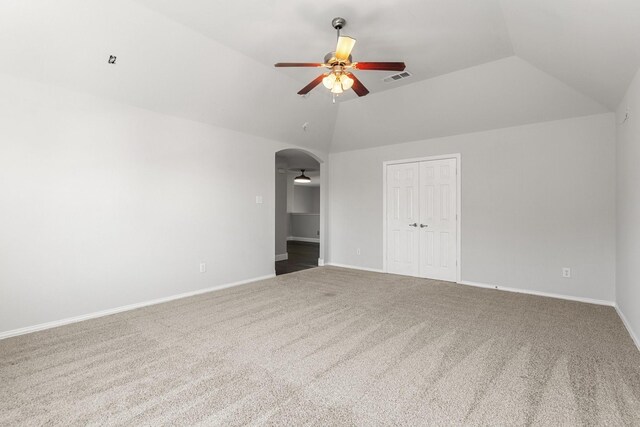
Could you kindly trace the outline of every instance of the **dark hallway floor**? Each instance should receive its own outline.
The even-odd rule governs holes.
[[[286,274],[311,268],[317,267],[317,263],[319,256],[319,244],[315,243],[294,241],[288,241],[287,244],[288,259],[287,260],[275,262],[276,275]]]

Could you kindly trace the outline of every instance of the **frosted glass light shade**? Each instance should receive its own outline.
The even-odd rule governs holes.
[[[330,73],[330,74],[325,77],[324,76],[323,82],[322,80],[324,86],[328,89],[332,89],[335,83],[336,79],[336,77],[334,73]]]
[[[340,80],[342,87],[343,90],[348,90],[353,86],[354,80],[346,75],[342,75],[340,79]]]

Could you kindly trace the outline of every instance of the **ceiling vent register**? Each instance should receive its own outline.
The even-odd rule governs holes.
[[[410,72],[405,71],[400,73],[392,75],[391,75],[383,79],[384,82],[387,83],[407,78],[411,76]]]

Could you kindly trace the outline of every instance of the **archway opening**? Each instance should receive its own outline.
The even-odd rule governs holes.
[[[275,249],[275,271],[277,275],[285,274],[310,268],[317,267],[320,253],[320,202],[321,198],[320,185],[320,162],[310,154],[300,149],[286,149],[276,152],[275,157]]]

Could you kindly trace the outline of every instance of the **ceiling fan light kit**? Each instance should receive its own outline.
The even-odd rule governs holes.
[[[332,20],[332,26],[337,32],[338,41],[335,51],[325,55],[323,63],[276,63],[274,67],[309,67],[326,68],[330,71],[320,75],[297,93],[304,96],[321,83],[333,94],[335,103],[335,96],[340,94],[352,88],[359,97],[368,95],[369,91],[357,78],[350,70],[402,71],[406,68],[404,62],[352,62],[352,57],[351,52],[356,43],[356,39],[346,36],[341,36],[340,31],[346,24],[346,19],[338,17]]]
[[[354,80],[344,73],[340,71],[330,73],[323,78],[322,82],[325,87],[335,94],[339,94],[349,89],[353,86]]]

